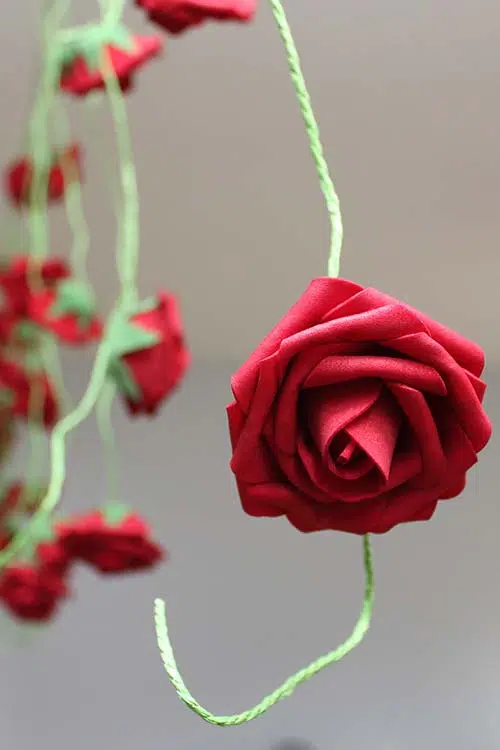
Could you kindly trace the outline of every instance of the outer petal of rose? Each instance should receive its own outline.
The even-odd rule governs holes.
[[[477,376],[481,376],[484,366],[484,353],[478,345],[429,317],[420,311],[408,305],[404,305],[424,324],[431,337],[445,349],[455,360],[460,366]],[[344,314],[351,314],[357,305],[363,305],[366,310],[385,305],[401,304],[401,302],[391,296],[377,290],[369,288],[362,292],[346,304],[343,310],[338,310]]]
[[[434,500],[433,494],[427,491],[416,490],[407,492],[403,498],[397,502],[393,502],[385,496],[373,499],[364,503],[348,504],[337,502],[327,505],[317,505],[308,501],[307,498],[294,497],[285,511],[288,520],[298,529],[303,532],[308,532],[331,529],[359,534],[374,533],[385,533],[398,524],[410,521],[425,513],[429,518],[431,505]]]
[[[227,407],[227,412],[230,435],[233,448],[233,456],[230,463],[231,468],[239,483],[243,482],[255,484],[259,483],[280,482],[286,480],[260,433],[256,434],[246,428],[246,418],[237,403],[234,402]]]
[[[319,278],[312,281],[304,293],[288,312],[264,339],[242,366],[232,377],[231,384],[235,398],[246,412],[249,408],[257,382],[258,372],[261,361],[277,351],[282,341],[296,333],[317,325],[327,312],[360,291],[361,287],[351,282],[339,279]]]
[[[238,481],[238,488],[241,502],[243,509],[247,514],[257,517],[277,517],[285,514],[284,508],[294,503],[298,493],[293,488],[281,483],[245,484]]]
[[[339,341],[384,343],[418,332],[425,333],[423,324],[404,305],[391,305],[318,325],[311,329],[301,331],[285,340],[280,347],[280,357],[283,362],[287,362],[296,354],[309,347],[324,345]]]
[[[401,382],[417,390],[443,396],[446,395],[446,385],[437,371],[431,366],[418,362],[397,357],[365,355],[359,356],[353,355],[325,356],[310,373],[302,385],[306,389],[364,378],[379,378],[385,381]]]
[[[391,343],[391,348],[431,365],[441,374],[447,385],[449,397],[460,422],[471,441],[476,451],[481,450],[486,444],[491,436],[491,424],[483,409],[475,390],[467,374],[443,348],[440,344],[420,334],[414,334],[399,338]]]

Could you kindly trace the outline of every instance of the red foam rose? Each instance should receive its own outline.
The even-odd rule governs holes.
[[[99,339],[102,333],[103,326],[100,320],[95,314],[87,318],[81,316],[76,312],[54,312],[58,299],[58,290],[46,290],[32,296],[29,307],[28,316],[30,320],[53,334],[61,341],[67,344],[76,345],[87,343]]]
[[[137,4],[147,12],[150,20],[172,34],[179,34],[191,27],[197,26],[208,20],[247,22],[252,19],[256,10],[257,0],[137,0]]]
[[[5,390],[11,400],[6,407],[10,413],[23,418],[42,422],[46,428],[54,427],[59,415],[59,407],[54,390],[50,381],[45,373],[41,371],[29,373],[19,364],[11,360],[0,358],[0,390]],[[35,400],[32,389],[36,389],[37,397],[36,410],[33,404]]]
[[[190,356],[186,346],[178,302],[175,297],[167,293],[160,293],[151,309],[132,316],[129,323],[133,335],[141,336],[141,332],[146,335],[152,334],[156,341],[142,343],[138,342],[135,348],[122,355],[118,363],[126,372],[136,391],[134,394],[124,392],[125,397],[130,413],[134,415],[143,414],[154,415],[167,397],[177,388],[184,376],[189,365]],[[111,372],[116,376],[117,370],[116,366],[111,368]],[[123,383],[119,382],[118,387],[123,389]]]
[[[82,177],[81,160],[81,147],[77,144],[73,144],[65,148],[55,152],[52,164],[48,167],[46,199],[50,202],[62,200],[67,186],[75,181],[81,181]],[[7,169],[5,179],[6,192],[11,202],[18,206],[26,205],[30,203],[33,173],[33,163],[29,157],[24,157],[11,164]]]
[[[123,92],[127,91],[132,87],[134,73],[148,61],[160,54],[163,46],[162,39],[158,36],[139,36],[135,35],[131,37],[133,49],[107,44],[103,46],[103,56],[107,56],[109,62],[116,76],[118,82]],[[60,89],[76,96],[84,96],[93,91],[105,88],[105,78],[99,65],[95,66],[90,65],[83,55],[76,55],[73,60],[64,67],[60,81]]]
[[[236,478],[244,511],[253,516],[284,516],[302,532],[334,529],[360,534],[385,532],[400,523],[430,519],[439,500],[456,496],[464,489],[466,473],[490,438],[492,427],[482,407],[485,385],[479,378],[485,362],[481,348],[412,308],[376,290],[338,279],[318,278],[231,379],[235,401],[227,407],[233,451],[231,466]]]
[[[33,566],[26,564],[16,564],[6,568],[0,575],[0,602],[18,619],[33,621],[42,621],[50,619],[54,614],[59,604],[69,593],[63,577],[51,567]]]
[[[28,315],[28,308],[31,297],[34,292],[46,289],[53,289],[58,282],[69,277],[70,271],[64,260],[56,258],[48,258],[40,260],[26,256],[16,256],[0,268],[0,288],[4,296],[6,304],[5,323],[8,324],[14,318],[24,317]]]
[[[109,523],[99,510],[85,516],[62,523],[58,528],[58,536],[70,557],[86,562],[103,574],[125,573],[150,568],[157,564],[164,556],[162,549],[152,540],[149,526],[135,513],[128,513],[117,523]]]

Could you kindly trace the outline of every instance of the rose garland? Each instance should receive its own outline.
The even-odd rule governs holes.
[[[190,693],[177,666],[168,631],[165,603],[157,598],[154,610],[158,644],[165,670],[181,701],[205,721],[220,726],[240,725],[258,717],[324,668],[338,661],[360,643],[368,630],[373,608],[373,574],[369,533],[385,533],[398,524],[426,520],[432,516],[439,501],[457,496],[464,489],[466,474],[491,436],[491,424],[482,407],[485,385],[480,379],[485,361],[480,347],[403,303],[383,293],[338,278],[343,235],[339,201],[328,170],[296,47],[280,0],[268,0],[286,50],[291,75],[331,223],[331,240],[327,277],[313,280],[300,299],[275,327],[231,379],[234,398],[227,411],[233,453],[231,462],[244,512],[256,517],[285,517],[301,532],[336,530],[362,535],[365,588],[360,616],[346,642],[299,671],[250,709],[234,716],[217,716],[202,706]]]
[[[150,567],[163,557],[142,519],[117,504],[116,472],[111,472],[109,505],[76,518],[57,520],[54,515],[65,481],[65,439],[95,408],[105,444],[114,452],[109,410],[117,392],[132,417],[155,414],[168,395],[178,386],[189,363],[176,298],[164,291],[141,303],[136,280],[139,249],[137,191],[124,99],[132,91],[139,68],[162,50],[162,37],[133,35],[122,23],[123,1],[116,0],[103,7],[100,22],[71,29],[60,29],[65,10],[62,0],[51,7],[42,24],[42,78],[31,121],[29,156],[18,160],[7,170],[6,185],[12,205],[28,214],[28,252],[6,260],[0,275],[6,305],[0,314],[0,440],[3,458],[11,442],[15,418],[27,419],[35,448],[37,425],[50,432],[51,474],[45,491],[27,482],[10,484],[0,506],[0,601],[21,619],[47,619],[68,592],[67,575],[73,562],[85,562],[104,574]],[[491,425],[483,409],[483,354],[479,347],[403,303],[380,292],[338,278],[343,233],[339,201],[325,161],[318,129],[291,33],[280,0],[269,0],[284,46],[331,223],[331,240],[327,277],[316,279],[232,378],[234,400],[227,409],[233,453],[231,463],[244,511],[255,517],[285,517],[301,532],[336,530],[362,535],[365,589],[360,616],[349,638],[340,646],[295,674],[251,709],[235,716],[216,716],[200,705],[188,690],[178,670],[169,638],[164,601],[154,602],[158,643],[165,669],[181,700],[204,720],[222,726],[242,724],[258,716],[319,671],[342,658],[362,640],[369,626],[375,597],[369,533],[385,533],[397,524],[430,519],[439,501],[457,496],[464,489],[466,473],[490,438]],[[48,126],[60,92],[81,98],[96,90],[105,92],[116,128],[122,196],[116,262],[122,292],[106,322],[101,322],[86,274],[88,239],[79,195],[83,172],[81,146],[70,142],[53,147]],[[136,0],[152,22],[169,34],[178,34],[209,19],[247,21],[253,17],[257,0]],[[64,414],[58,392],[57,344],[82,345],[95,339],[99,342],[89,385],[76,407]],[[75,238],[70,263],[49,255],[47,205],[63,199]]]

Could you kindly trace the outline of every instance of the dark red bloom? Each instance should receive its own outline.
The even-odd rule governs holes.
[[[67,186],[76,181],[80,182],[82,178],[81,159],[81,150],[79,144],[73,144],[65,148],[57,151],[53,155],[52,162],[45,168],[47,184],[46,198],[48,202],[54,202],[60,200],[64,195]],[[30,204],[32,186],[33,170],[32,160],[28,157],[23,157],[7,168],[5,182],[7,195],[12,202],[18,206]]]
[[[64,579],[58,571],[49,566],[40,565],[16,564],[7,567],[0,575],[0,601],[17,619],[33,621],[44,621],[49,619],[54,615],[58,605],[68,594],[68,589]]]
[[[96,511],[85,516],[68,521],[58,526],[58,537],[70,557],[88,563],[102,573],[125,573],[153,567],[163,558],[163,551],[150,537],[150,528],[137,514],[119,509],[119,514],[114,518],[112,511],[107,518],[106,512]]]
[[[62,341],[68,344],[75,345],[98,339],[101,335],[103,326],[96,314],[95,303],[92,294],[86,286],[75,280],[70,279],[61,283],[57,287],[33,294],[29,303],[28,316],[30,320],[49,331]]]
[[[110,65],[123,92],[130,90],[133,83],[133,75],[144,63],[160,54],[163,44],[161,38],[157,36],[147,36],[127,35],[123,44],[113,43],[104,44],[90,56],[86,56],[83,51],[65,62],[61,76],[60,83],[61,89],[76,96],[84,96],[93,91],[105,88],[105,65]]]
[[[48,258],[40,260],[27,256],[15,256],[4,265],[0,267],[0,289],[5,299],[5,314],[20,318],[27,316],[31,297],[34,293],[54,288],[62,280],[70,277],[70,271],[67,265],[61,258]]]
[[[284,516],[302,532],[332,529],[360,534],[385,532],[400,523],[430,519],[439,500],[457,496],[464,488],[466,474],[491,436],[491,425],[482,407],[485,385],[480,379],[485,359],[480,347],[392,297],[342,279],[321,278],[314,280],[304,294],[231,379],[235,401],[227,408],[233,450],[232,465],[244,510],[252,516]]]
[[[13,415],[37,422],[42,422],[46,428],[52,427],[58,419],[59,407],[53,387],[46,374],[41,371],[28,373],[21,365],[13,361],[2,358],[0,362],[0,396],[4,408]]]
[[[137,4],[145,10],[152,21],[167,31],[173,34],[178,34],[193,26],[197,26],[208,20],[248,22],[252,19],[256,10],[257,0],[137,0]]]
[[[155,301],[124,323],[113,340],[114,356],[110,365],[110,373],[125,398],[130,411],[133,415],[142,413],[154,415],[167,396],[178,386],[184,375],[189,363],[189,354],[186,348],[178,304],[176,298],[166,293],[161,293]]]

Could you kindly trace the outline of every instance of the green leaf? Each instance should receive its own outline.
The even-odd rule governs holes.
[[[110,362],[109,369],[109,375],[115,383],[118,390],[124,395],[134,402],[138,402],[142,399],[142,394],[138,386],[130,373],[129,369],[123,361],[119,359],[115,359]]]
[[[122,504],[110,504],[103,507],[100,511],[107,525],[112,526],[119,526],[130,513],[130,509]]]
[[[121,24],[111,26],[100,22],[99,24],[89,24],[81,26],[64,33],[63,41],[61,45],[59,61],[61,68],[71,65],[76,58],[83,57],[91,71],[102,67],[102,52],[105,45],[109,45],[127,51],[132,51],[134,47],[134,38],[130,31]]]
[[[66,315],[76,315],[83,328],[87,327],[94,316],[96,311],[96,305],[94,293],[88,285],[74,279],[69,279],[60,283],[57,290],[57,296],[55,301],[50,310],[50,314],[55,317]]]
[[[110,351],[114,356],[118,358],[130,353],[150,348],[156,345],[161,339],[160,335],[151,331],[147,331],[127,318],[117,317],[111,324],[108,331],[110,346]]]

